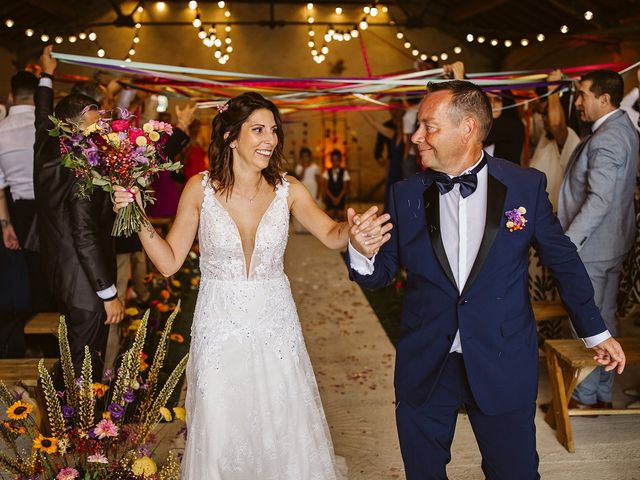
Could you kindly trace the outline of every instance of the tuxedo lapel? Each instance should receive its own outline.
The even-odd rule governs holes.
[[[428,232],[434,252],[445,274],[453,286],[457,288],[455,279],[452,272],[444,247],[441,234],[440,223],[440,211],[439,206],[440,194],[434,181],[424,192],[423,196],[425,204],[425,210]]]
[[[464,296],[473,284],[481,269],[491,249],[502,223],[504,213],[503,209],[507,191],[507,187],[489,173],[488,178],[487,201],[487,205],[485,226],[483,236],[479,250],[461,295]]]

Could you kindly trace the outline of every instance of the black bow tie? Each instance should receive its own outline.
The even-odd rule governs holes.
[[[440,193],[443,195],[451,191],[456,183],[460,184],[460,193],[463,198],[465,198],[472,194],[477,189],[477,174],[486,164],[486,159],[483,157],[482,161],[469,173],[458,176],[453,178],[442,172],[430,171]]]

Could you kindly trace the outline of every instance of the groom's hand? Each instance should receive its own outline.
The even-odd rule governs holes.
[[[361,254],[370,259],[379,251],[380,247],[390,239],[390,234],[388,233],[392,228],[392,224],[388,222],[390,218],[390,214],[384,214],[380,216],[376,215],[378,208],[373,206],[363,214],[357,214],[353,208],[347,209],[347,217],[350,228],[350,241],[352,246]]]
[[[601,365],[605,367],[605,371],[610,371],[616,369],[617,373],[621,374],[625,367],[626,360],[624,352],[620,344],[612,336],[606,340],[592,348],[596,353],[594,360]]]

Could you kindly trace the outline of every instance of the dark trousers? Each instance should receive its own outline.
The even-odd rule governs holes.
[[[500,415],[488,416],[481,412],[473,398],[464,367],[463,355],[454,353],[449,355],[438,384],[428,401],[421,405],[411,405],[405,402],[399,402],[396,409],[396,417],[401,449],[407,480],[443,480],[447,478],[446,466],[451,460],[450,449],[454,434],[459,408],[464,405],[473,429],[482,457],[482,469],[487,480],[539,480],[534,421],[536,407],[534,402],[526,408]]]
[[[101,381],[108,336],[108,326],[104,324],[107,315],[104,310],[96,312],[70,306],[62,308],[65,317],[68,333],[68,339],[76,378],[81,376],[85,345],[89,347],[92,365],[93,382]],[[55,376],[56,389],[64,388],[60,369]]]
[[[7,250],[0,238],[0,358],[20,358],[24,356],[25,344],[24,323],[30,311],[28,290],[29,286],[26,260],[22,251]]]

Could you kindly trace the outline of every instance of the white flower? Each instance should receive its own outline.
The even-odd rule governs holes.
[[[96,454],[88,456],[86,460],[90,463],[99,463],[108,464],[109,462],[107,458],[104,454],[100,453],[96,453]]]

